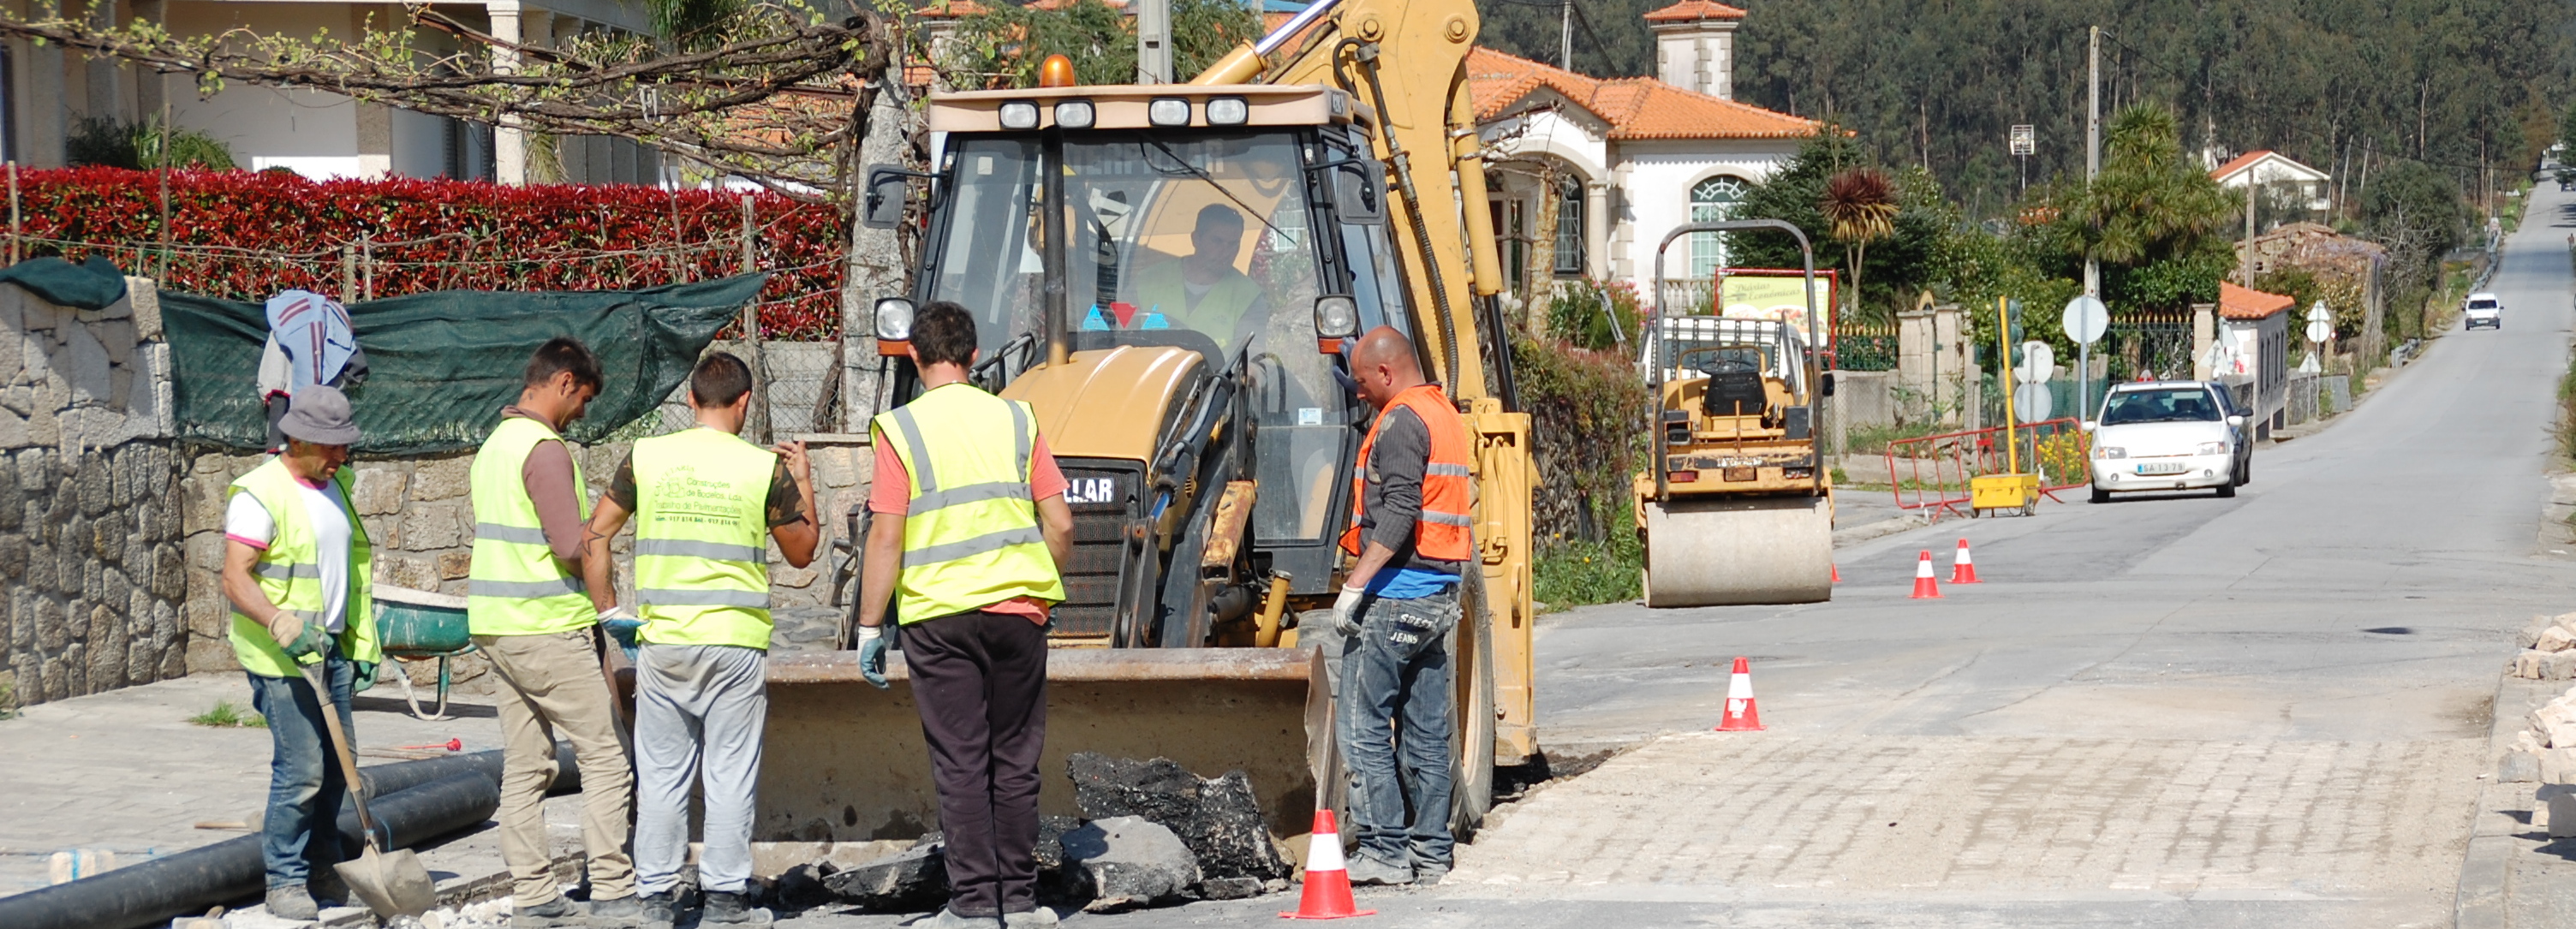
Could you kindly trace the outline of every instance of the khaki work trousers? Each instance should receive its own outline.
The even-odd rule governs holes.
[[[517,908],[544,905],[558,897],[542,804],[557,775],[556,730],[572,743],[582,783],[582,833],[594,901],[634,895],[636,873],[626,848],[630,831],[632,774],[589,629],[552,634],[473,637],[504,685],[497,697],[504,751],[498,819],[502,853],[511,873]]]

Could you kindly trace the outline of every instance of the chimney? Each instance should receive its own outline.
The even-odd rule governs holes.
[[[1744,10],[1708,0],[1682,0],[1643,15],[1657,39],[1658,77],[1663,83],[1731,100],[1732,35],[1746,14]]]

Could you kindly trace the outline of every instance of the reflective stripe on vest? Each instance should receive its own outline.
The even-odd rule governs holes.
[[[1399,393],[1378,416],[1360,447],[1352,486],[1352,524],[1340,539],[1340,548],[1355,557],[1361,553],[1368,464],[1388,414],[1398,407],[1410,408],[1423,423],[1429,436],[1429,451],[1421,489],[1421,511],[1414,530],[1415,555],[1437,561],[1464,561],[1472,555],[1471,472],[1472,445],[1464,421],[1436,384],[1422,384]]]
[[[557,431],[534,419],[516,416],[503,419],[482,445],[471,468],[471,497],[475,520],[467,591],[469,631],[476,635],[523,635],[548,634],[584,628],[596,622],[597,615],[580,578],[554,556],[533,501],[527,495],[522,469],[528,456],[541,441],[562,441]],[[578,510],[585,522],[590,514],[578,457],[573,458],[573,482]]]
[[[274,457],[231,483],[226,496],[247,493],[260,502],[274,525],[273,537],[251,569],[263,598],[307,623],[328,623],[322,611],[327,599],[320,583],[320,553],[299,483],[282,459]],[[381,648],[376,638],[371,596],[371,545],[361,521],[350,507],[351,469],[344,466],[335,473],[344,516],[350,527],[349,576],[344,629],[336,639],[341,655],[355,661],[381,661]],[[291,677],[300,673],[263,624],[236,610],[231,613],[228,637],[243,668],[266,677]],[[305,665],[320,662],[320,655],[306,656]]]
[[[1026,404],[996,397],[967,384],[951,384],[928,391],[909,404],[878,416],[871,422],[878,441],[890,442],[911,480],[896,604],[898,622],[911,623],[971,611],[1021,597],[1059,603],[1065,598],[1063,584],[1039,526],[1029,487],[1036,428]]]
[[[635,581],[644,642],[671,645],[731,645],[765,650],[769,647],[772,628],[767,550],[767,497],[777,465],[777,455],[718,429],[699,427],[636,442],[632,457],[637,490]]]

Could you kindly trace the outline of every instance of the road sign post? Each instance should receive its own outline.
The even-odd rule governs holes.
[[[2088,386],[2090,373],[2089,358],[2089,346],[2107,333],[2108,319],[2107,308],[2101,300],[2088,294],[2079,296],[2069,301],[2063,313],[2062,325],[2068,337],[2079,345],[2079,363],[2076,375],[2078,402],[2075,415],[2080,419],[2088,417],[2090,413]]]

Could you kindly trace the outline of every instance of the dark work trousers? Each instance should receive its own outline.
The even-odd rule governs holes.
[[[963,917],[987,917],[1034,910],[1037,869],[1034,853],[1039,824],[1040,757],[1044,742],[1048,645],[1043,627],[1027,617],[977,611],[902,625],[903,658],[929,747],[946,843],[945,860],[951,891],[949,909]]]

